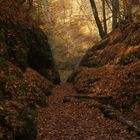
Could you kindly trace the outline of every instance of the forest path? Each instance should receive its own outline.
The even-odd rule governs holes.
[[[105,119],[103,115],[98,108],[91,107],[88,105],[84,103],[63,103],[63,100],[64,96],[71,96],[76,94],[76,92],[73,88],[71,84],[65,83],[55,87],[52,91],[52,95],[48,97],[48,99],[49,107],[45,108],[42,108],[38,109],[39,113],[37,120],[38,125],[38,133],[37,140],[125,140],[129,139],[133,140],[133,134],[128,133],[125,126],[123,126],[119,123],[106,118]],[[136,138],[134,135],[134,139]]]

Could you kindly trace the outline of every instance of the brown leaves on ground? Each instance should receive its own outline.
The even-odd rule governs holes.
[[[0,131],[1,129],[0,139],[8,140],[11,139],[30,140],[35,138],[36,134],[36,128],[35,121],[34,121],[37,114],[35,108],[39,106],[46,106],[47,104],[46,99],[46,95],[50,94],[50,89],[52,88],[53,84],[49,81],[47,80],[35,71],[29,68],[28,68],[24,74],[21,70],[10,62],[2,58],[0,58]]]
[[[98,108],[94,107],[90,108],[90,104],[82,103],[77,103],[71,102],[67,103],[63,103],[63,100],[64,96],[72,96],[77,94],[73,88],[73,86],[69,84],[62,84],[60,85],[55,87],[52,91],[52,95],[48,97],[49,108],[39,109],[39,115],[37,119],[38,125],[38,133],[37,140],[82,140],[114,140],[129,140],[127,139],[135,140],[140,138],[134,133],[128,131],[126,127],[119,123],[115,121],[106,118],[101,112]]]
[[[102,67],[98,68],[91,68],[81,67],[81,71],[75,79],[75,87],[78,91],[79,93],[84,94],[90,94],[104,96],[104,95],[108,96],[112,96],[114,101],[119,105],[121,106],[122,105],[129,104],[131,103],[124,99],[133,98],[133,96],[138,96],[140,88],[139,90],[140,85],[139,78],[138,78],[140,74],[140,66],[139,68],[140,62],[138,61],[134,63],[131,66],[129,65],[120,68],[120,66],[115,65],[106,65]]]
[[[79,68],[73,74],[68,81],[72,81],[76,90],[81,94],[87,94],[93,96],[110,96],[113,98],[105,104],[109,104],[123,112],[129,119],[134,121],[139,122],[139,111],[140,113],[139,105],[140,99],[139,101],[140,91],[140,35],[139,37],[140,29],[140,24],[138,23],[130,22],[125,24],[121,24],[120,28],[115,30],[105,39],[100,42],[87,52],[80,64]]]

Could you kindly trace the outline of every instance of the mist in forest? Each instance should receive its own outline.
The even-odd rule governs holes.
[[[62,82],[63,80],[64,82],[79,63],[81,59],[87,50],[93,46],[96,42],[100,40],[100,38],[92,10],[89,0],[49,0],[47,1],[43,0],[41,1],[35,0],[31,12],[32,17],[33,16],[34,20],[38,22],[40,26],[48,36],[49,42],[50,43],[53,55],[56,65],[59,70]],[[96,2],[99,10],[99,15],[102,21],[103,21],[102,7],[102,2],[97,0]],[[111,13],[110,14],[109,9],[106,4],[107,19],[109,16],[110,18]],[[108,26],[110,23],[110,19],[107,22]],[[109,27],[108,32],[111,31]]]

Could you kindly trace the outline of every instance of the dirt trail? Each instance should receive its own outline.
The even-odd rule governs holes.
[[[84,103],[63,103],[63,98],[64,96],[68,96],[76,94],[75,90],[72,87],[72,85],[66,83],[57,86],[53,89],[52,94],[52,95],[48,97],[48,99],[49,107],[41,109],[39,109],[39,115],[37,119],[38,125],[38,133],[37,140],[129,140],[136,140],[140,139],[133,133],[128,132],[126,127],[117,122],[113,121],[109,119],[105,118],[98,108],[91,107],[88,105]]]

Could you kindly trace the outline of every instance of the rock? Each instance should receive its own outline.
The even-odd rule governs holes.
[[[33,24],[33,21],[28,18],[24,11],[19,5],[17,0],[9,0],[5,1],[2,1],[0,5],[0,140],[32,140],[36,138],[37,132],[36,123],[35,119],[37,115],[36,107],[47,107],[48,104],[46,99],[46,95],[49,95],[54,84],[52,83],[59,83],[59,75],[56,69],[46,35],[37,26]]]
[[[29,66],[37,71],[48,79],[56,84],[58,84],[60,81],[59,75],[57,70],[56,70],[54,62],[48,41],[46,36],[39,28],[35,27],[29,27],[26,25],[18,22],[12,21],[0,21],[0,27],[1,37],[0,46],[1,46],[0,50],[1,55],[5,57],[11,62],[15,64],[21,69],[24,71],[25,71],[28,66]]]
[[[31,68],[26,69],[25,73],[15,65],[3,58],[0,58],[0,129],[2,134],[0,135],[0,139],[29,140],[35,139],[37,133],[36,131],[36,127],[35,118],[37,113],[35,109],[36,109],[37,106],[47,107],[46,93],[50,94],[50,91],[53,86],[52,82],[49,81],[42,76],[34,70],[30,69]]]

